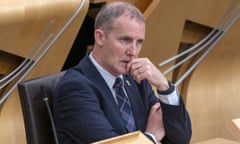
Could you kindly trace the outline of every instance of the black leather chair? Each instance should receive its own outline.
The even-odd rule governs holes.
[[[24,120],[25,130],[26,134],[27,144],[58,144],[57,135],[56,137],[56,132],[52,116],[51,109],[52,107],[53,91],[61,77],[63,76],[64,72],[60,72],[58,73],[49,75],[21,82],[18,85],[18,90],[20,98]]]

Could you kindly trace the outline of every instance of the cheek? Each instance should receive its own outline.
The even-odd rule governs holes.
[[[106,60],[107,58],[109,62],[112,63],[116,63],[117,60],[118,62],[119,56],[121,52],[117,47],[113,45],[108,45],[110,46],[106,49],[105,50],[105,55],[106,53],[105,58]]]
[[[118,49],[111,49],[110,57],[113,62],[117,62],[123,54],[122,50]]]
[[[126,48],[125,47],[118,43],[113,43],[112,47],[111,48],[112,54],[116,56],[119,56],[124,55]]]
[[[139,54],[141,50],[141,49],[140,47],[137,51],[137,56],[136,54],[137,58]]]
[[[109,47],[106,49],[108,51],[106,52],[110,54],[109,58],[110,57],[113,59],[119,59],[117,58],[122,56],[120,55],[124,55],[126,50],[126,46],[122,45],[117,39],[112,38],[110,39],[109,39],[105,46]]]

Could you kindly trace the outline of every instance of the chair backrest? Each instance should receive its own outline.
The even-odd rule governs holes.
[[[28,144],[49,144],[58,143],[56,135],[55,127],[52,118],[51,109],[52,107],[53,91],[55,88],[61,77],[63,76],[64,72],[61,72],[53,74],[25,81],[22,82],[18,84],[18,90],[23,114],[25,129],[27,141]]]

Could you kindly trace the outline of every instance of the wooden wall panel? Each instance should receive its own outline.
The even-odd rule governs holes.
[[[192,80],[189,86],[189,94],[188,104],[192,117],[196,137],[202,139],[217,136],[221,137],[225,137],[233,139],[240,140],[239,137],[234,137],[234,136],[230,127],[232,118],[239,117],[240,113],[239,105],[240,107],[239,87],[240,83],[239,70],[238,66],[240,62],[239,56],[240,52],[237,47],[240,43],[235,37],[240,34],[239,27],[239,21],[226,36],[222,40],[217,46],[207,57],[200,65],[193,75]],[[212,132],[214,129],[215,133]]]
[[[51,46],[49,50],[30,72],[24,80],[30,79],[60,71],[71,48],[76,36],[87,13],[89,5],[89,1],[77,0],[17,0],[4,0],[0,2],[0,17],[2,18],[0,24],[0,41],[1,45],[0,50],[4,52],[23,59],[27,57],[36,42],[50,21],[53,20],[54,22],[48,33],[53,32],[53,37],[57,36],[59,32],[77,10],[82,2],[84,2],[82,10],[80,12],[72,22],[61,35],[57,41]],[[13,92],[1,107],[0,116],[0,144],[26,144],[25,135],[22,113],[17,90],[16,88]],[[3,65],[12,67],[15,64],[10,64],[7,58],[3,59],[0,59],[5,64]],[[0,70],[7,69],[1,65]],[[5,75],[6,75],[11,72],[6,72]]]
[[[238,66],[240,62],[239,42],[238,37],[240,33],[240,22],[237,22],[216,46],[199,65],[191,76],[192,76],[187,86],[186,101],[188,110],[189,110],[192,121],[193,131],[192,143],[219,137],[240,141],[239,137],[234,136],[232,129],[230,128],[231,120],[236,117],[240,117],[240,111],[239,82],[239,74],[240,70]],[[156,65],[165,60],[177,54],[182,39],[182,35],[184,31],[184,25],[187,20],[189,20],[207,27],[211,28],[215,27],[232,1],[220,0],[184,0],[180,1],[174,0],[161,0],[155,11],[147,20],[147,34],[141,56],[146,56],[153,60]],[[160,70],[164,71],[168,66],[160,67]],[[171,80],[171,74],[167,75]],[[237,2],[239,5],[239,0]]]

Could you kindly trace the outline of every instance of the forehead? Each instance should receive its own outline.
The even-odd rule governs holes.
[[[137,18],[132,18],[128,16],[121,16],[117,18],[116,18],[113,23],[113,27],[112,31],[114,31],[120,34],[121,33],[127,33],[131,34],[131,33],[139,36],[140,37],[144,38],[145,32],[145,22],[135,19]]]

